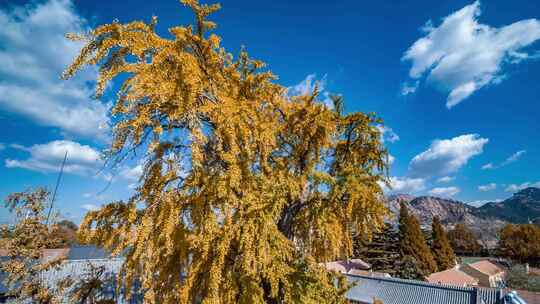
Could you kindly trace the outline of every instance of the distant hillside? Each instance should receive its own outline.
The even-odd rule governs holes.
[[[540,188],[530,187],[515,193],[512,197],[500,202],[492,202],[475,209],[475,214],[481,217],[497,217],[513,223],[527,223],[532,220],[536,223],[540,223]]]
[[[438,216],[443,224],[448,229],[453,228],[454,225],[461,222],[466,224],[482,238],[486,245],[492,246],[495,244],[498,231],[507,223],[526,223],[530,220],[540,224],[540,188],[527,188],[516,193],[511,197],[501,202],[496,202],[488,203],[480,207],[476,207],[454,200],[430,196],[424,196],[416,197],[406,194],[396,194],[387,197],[387,205],[394,217],[389,220],[395,224],[399,213],[399,206],[400,202],[404,202],[408,205],[410,212],[418,218],[423,226],[428,227],[431,223],[433,217]]]

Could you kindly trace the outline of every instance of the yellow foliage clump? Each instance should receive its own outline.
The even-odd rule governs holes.
[[[156,17],[150,22],[114,23],[100,26],[87,35],[70,35],[71,39],[85,40],[86,45],[63,76],[68,78],[85,65],[99,65],[97,96],[102,94],[108,82],[115,78],[121,81],[113,107],[113,142],[108,156],[118,160],[142,150],[144,169],[136,193],[128,202],[114,202],[88,214],[79,229],[83,238],[125,255],[122,279],[128,288],[139,279],[148,303],[342,303],[346,285],[320,267],[320,262],[351,255],[353,234],[369,234],[380,227],[387,211],[382,203],[379,183],[385,181],[387,153],[380,141],[381,134],[375,126],[381,122],[373,115],[360,113],[343,114],[341,97],[333,96],[334,107],[328,107],[319,101],[317,89],[307,95],[290,96],[285,87],[275,83],[276,77],[264,68],[264,63],[250,59],[245,50],[235,59],[220,46],[220,37],[208,32],[217,26],[206,18],[220,7],[183,0],[195,13],[195,25],[170,28],[171,38],[163,38],[154,31]]]

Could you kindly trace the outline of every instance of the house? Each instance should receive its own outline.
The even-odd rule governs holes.
[[[373,304],[375,299],[380,300],[385,304],[504,304],[513,302],[505,302],[503,289],[470,287],[463,287],[425,282],[414,280],[409,280],[394,278],[379,278],[364,276],[360,276],[348,274],[347,277],[350,283],[355,284],[346,294],[347,299],[353,303],[364,304]]]
[[[427,277],[426,276],[426,281],[431,283],[440,284],[444,284],[465,287],[479,286],[479,280],[475,278],[460,270],[458,266],[450,269],[439,272],[433,273]]]
[[[505,283],[505,276],[506,274],[504,269],[488,260],[482,260],[469,264],[465,264],[461,266],[461,271],[462,271],[475,278],[478,279],[479,285],[486,287],[504,287]]]

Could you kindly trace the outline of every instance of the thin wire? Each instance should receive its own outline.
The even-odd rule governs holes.
[[[66,150],[64,157],[61,167],[56,183],[55,187],[51,201],[51,204],[48,213],[46,221],[47,226],[48,225],[50,216],[52,211],[53,207],[57,192],[60,182],[63,172],[64,168],[67,158],[68,153]]]

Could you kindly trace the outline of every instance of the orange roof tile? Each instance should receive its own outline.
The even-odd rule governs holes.
[[[360,259],[351,259],[348,261],[341,261],[343,260],[324,263],[322,263],[322,265],[327,268],[326,269],[343,273],[347,273],[351,270],[354,269],[363,270],[367,270],[371,268],[371,266],[367,263]]]
[[[474,286],[478,285],[478,280],[467,274],[457,269],[453,268],[443,271],[434,273],[427,277],[426,280],[431,283],[437,283],[454,285],[461,286]]]
[[[42,261],[47,262],[62,258],[67,258],[70,250],[70,248],[59,248],[55,249],[43,249],[42,252]]]
[[[485,274],[489,275],[489,276],[498,274],[504,272],[504,270],[487,260],[483,260],[467,265]]]

